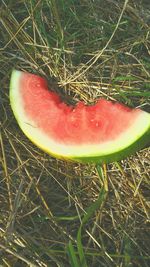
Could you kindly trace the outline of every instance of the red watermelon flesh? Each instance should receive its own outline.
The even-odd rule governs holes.
[[[150,140],[150,114],[139,109],[132,109],[116,102],[109,101],[103,98],[99,99],[95,105],[89,106],[85,105],[83,102],[79,102],[76,106],[70,106],[64,103],[57,94],[48,89],[48,85],[45,79],[36,75],[14,70],[12,73],[10,84],[10,101],[12,109],[20,127],[30,140],[46,152],[60,158],[70,159],[72,160],[84,162],[110,162],[124,158],[147,145]]]
[[[69,106],[61,101],[60,97],[55,93],[49,90],[47,83],[44,79],[35,75],[25,73],[21,77],[20,82],[21,94],[24,101],[24,107],[25,111],[30,118],[35,121],[33,122],[48,135],[53,136],[58,142],[74,144],[91,143],[99,143],[105,140],[112,140],[119,137],[117,136],[120,134],[131,125],[133,121],[139,113],[139,109],[131,109],[123,105],[102,99],[99,99],[95,105],[91,106],[86,106],[83,102],[79,102],[75,107]]]

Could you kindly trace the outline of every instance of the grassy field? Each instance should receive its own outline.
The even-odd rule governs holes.
[[[7,267],[35,266],[40,267],[52,266],[71,267],[150,267],[150,259],[150,149],[146,148],[127,159],[97,168],[94,165],[71,163],[51,157],[33,145],[23,134],[17,124],[10,107],[9,96],[9,86],[10,76],[13,68],[19,69],[42,75],[48,79],[49,83],[63,98],[69,104],[76,104],[80,99],[88,104],[92,104],[100,97],[119,101],[131,107],[139,107],[146,111],[150,111],[150,7],[149,0],[66,0],[1,0],[0,5],[0,266]]]

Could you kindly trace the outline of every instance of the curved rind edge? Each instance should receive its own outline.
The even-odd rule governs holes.
[[[72,160],[76,160],[76,161],[85,163],[89,162],[98,163],[108,163],[122,160],[132,155],[140,150],[145,148],[150,145],[150,129],[149,127],[148,131],[131,145],[122,150],[115,153],[114,153],[100,157],[101,158],[97,157],[82,158],[82,159],[78,157],[79,158],[72,158]]]
[[[14,101],[17,101],[17,99],[15,99],[15,93],[14,86],[13,82],[14,84],[16,79],[17,80],[19,76],[20,76],[22,72],[18,70],[14,69],[13,69],[11,74],[10,83],[10,88],[9,92],[10,104],[15,117],[18,123],[19,118],[18,120],[18,115],[15,108]]]

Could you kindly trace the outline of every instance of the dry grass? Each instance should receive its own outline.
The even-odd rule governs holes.
[[[86,0],[82,1],[24,0],[11,1],[2,0],[0,6],[0,110],[0,266],[38,266],[42,267],[47,266],[78,266],[70,263],[68,248],[69,241],[73,244],[76,257],[80,255],[79,247],[77,243],[77,233],[85,214],[90,214],[89,207],[97,200],[104,183],[108,191],[99,208],[94,211],[83,226],[81,240],[87,265],[82,266],[103,267],[150,267],[150,230],[150,219],[149,215],[150,205],[149,191],[150,187],[150,152],[149,148],[144,149],[126,160],[104,166],[104,181],[101,180],[94,165],[70,163],[55,159],[47,155],[34,146],[23,134],[17,124],[10,108],[8,95],[10,75],[13,68],[25,70],[45,76],[54,89],[69,103],[74,104],[79,100],[92,104],[99,97],[103,96],[109,99],[114,99],[134,107],[138,106],[149,112],[150,88],[150,40],[149,36],[150,22],[150,14],[149,1],[114,1]]]

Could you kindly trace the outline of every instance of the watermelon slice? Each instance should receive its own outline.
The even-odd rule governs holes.
[[[99,99],[96,104],[92,106],[88,106],[81,102],[80,102],[74,107],[68,105],[61,101],[60,97],[55,93],[48,89],[48,85],[45,79],[36,75],[16,70],[15,69],[12,73],[10,85],[10,100],[12,109],[20,127],[27,137],[35,144],[46,152],[56,157],[61,158],[84,162],[97,162],[101,163],[106,162],[111,162],[120,160],[130,155],[147,145],[150,140],[150,114],[139,109],[132,109],[121,104],[103,99]]]

